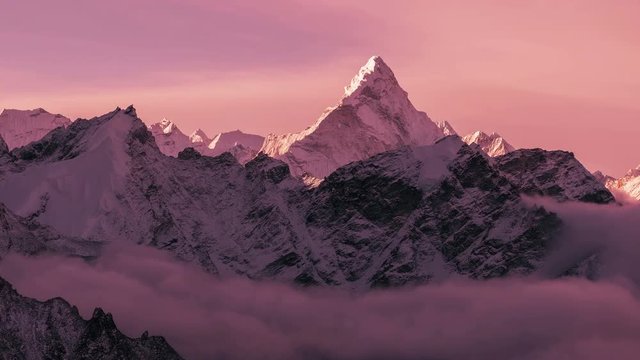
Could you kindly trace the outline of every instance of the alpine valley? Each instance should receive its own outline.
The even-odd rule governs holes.
[[[168,119],[147,126],[131,106],[89,119],[71,120],[42,110],[5,110],[0,117],[0,257],[15,253],[33,256],[52,254],[82,258],[89,262],[101,257],[106,246],[119,242],[153,247],[170,253],[179,261],[191,263],[216,278],[244,278],[285,283],[305,287],[333,287],[360,293],[375,288],[406,287],[433,283],[454,277],[476,280],[507,277],[523,277],[540,271],[565,225],[563,217],[532,200],[543,197],[562,203],[616,204],[612,189],[640,200],[640,169],[632,170],[621,180],[590,173],[570,152],[515,148],[497,133],[476,132],[461,138],[447,122],[435,122],[414,107],[390,68],[379,56],[371,57],[346,87],[342,98],[307,128],[297,133],[261,136],[235,131],[209,136],[199,129],[188,136]],[[173,359],[181,357],[160,337],[129,338],[117,329],[110,316],[98,309],[87,321],[66,300],[54,299],[43,302],[21,296],[4,279],[0,282],[0,348],[28,359],[51,353],[50,359],[135,358]],[[598,276],[592,271],[582,271],[595,253],[568,260],[548,276]]]

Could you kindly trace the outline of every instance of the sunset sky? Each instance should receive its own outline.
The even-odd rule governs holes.
[[[314,121],[326,107],[336,104],[344,87],[371,55],[381,55],[394,71],[416,107],[435,120],[448,120],[461,135],[477,129],[498,132],[515,146],[572,150],[590,170],[602,170],[616,177],[640,163],[640,152],[636,151],[640,133],[640,2],[633,0],[495,1],[321,0],[217,1],[195,0],[114,0],[108,1],[62,0],[54,1],[0,0],[0,108],[42,108],[74,118],[91,117],[133,103],[142,119],[151,124],[165,117],[176,122],[187,134],[199,127],[209,134],[237,129],[260,134],[300,131]]]

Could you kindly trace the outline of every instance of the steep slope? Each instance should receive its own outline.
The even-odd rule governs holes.
[[[110,314],[106,314],[100,309],[95,310],[91,319],[85,321],[79,314],[77,309],[59,297],[42,302],[22,296],[16,292],[8,282],[0,278],[0,350],[4,359],[166,359],[182,359],[179,355],[170,347],[162,337],[150,336],[145,333],[139,338],[129,338],[119,331],[113,321]]]
[[[481,131],[477,131],[468,135],[467,135],[462,138],[464,142],[470,145],[472,144],[476,144],[487,154],[492,157],[504,155],[515,150],[516,149],[503,138],[499,134],[495,133],[487,134]]]
[[[617,179],[610,177],[605,177],[603,181],[606,187],[614,191],[619,191],[627,195],[636,200],[640,200],[640,164],[637,168],[631,169],[621,178]]]
[[[165,154],[169,156],[177,156],[178,153],[188,146],[192,146],[190,138],[186,135],[172,122],[166,119],[162,119],[160,122],[150,125],[149,129],[153,135],[160,150]]]
[[[540,149],[520,149],[494,159],[498,168],[508,179],[521,189],[525,195],[548,196],[560,201],[573,200],[596,203],[610,203],[616,200],[613,196],[575,157],[572,153],[564,151],[547,151]]]
[[[323,178],[339,167],[353,161],[366,159],[376,154],[406,145],[414,146],[431,144],[444,135],[443,131],[423,112],[416,110],[409,100],[406,92],[401,88],[392,71],[380,57],[374,56],[360,70],[345,89],[345,94],[337,106],[329,109],[310,127],[299,133],[267,137],[261,151],[273,157],[280,159],[289,165],[293,174],[297,176],[308,174],[318,178]]]
[[[70,119],[58,114],[52,114],[43,109],[39,108],[32,110],[25,110],[5,109],[0,115],[0,135],[10,150],[19,147],[23,146],[40,139],[49,132],[58,127],[66,127],[71,123]]]

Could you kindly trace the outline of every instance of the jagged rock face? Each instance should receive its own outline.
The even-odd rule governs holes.
[[[456,273],[475,278],[487,278],[515,274],[525,274],[533,271],[544,255],[554,232],[560,224],[558,218],[540,208],[527,208],[519,198],[519,192],[507,179],[500,175],[480,153],[462,144],[458,139],[448,138],[435,145],[437,157],[422,156],[417,149],[405,149],[381,154],[363,162],[359,162],[343,167],[328,177],[317,190],[316,206],[312,207],[307,219],[314,232],[323,234],[324,242],[332,243],[344,281],[353,281],[373,286],[395,286],[427,282]],[[434,175],[433,163],[443,160],[436,177],[425,179],[425,173]]]
[[[473,133],[463,137],[462,140],[469,145],[476,144],[489,156],[494,157],[504,155],[515,150],[516,149],[497,133],[486,134],[485,132],[477,131]]]
[[[16,292],[8,282],[0,278],[0,351],[4,359],[156,359],[182,359],[179,355],[170,347],[162,337],[144,335],[139,338],[130,338],[121,333],[117,328],[109,314],[105,314],[101,309],[97,309],[90,320],[84,320],[79,314],[77,309],[59,297],[42,302],[22,296]]]
[[[71,122],[69,119],[59,114],[51,114],[42,108],[31,110],[21,110],[5,109],[0,115],[0,135],[10,150],[19,147],[23,146],[40,139],[52,130],[59,127],[67,127]]]
[[[392,71],[380,57],[373,57],[359,72],[345,90],[345,95],[337,106],[326,111],[315,124],[300,133],[277,136],[269,134],[261,150],[272,157],[280,159],[289,165],[293,174],[299,176],[307,174],[317,178],[323,178],[339,167],[353,161],[364,160],[378,153],[399,148],[406,145],[415,146],[431,144],[445,135],[443,131],[423,112],[416,110],[409,100],[406,92],[401,88]]]
[[[560,201],[570,200],[604,204],[614,202],[614,197],[597,179],[582,166],[572,153],[563,151],[547,151],[540,149],[520,149],[495,159],[498,169],[502,172],[525,194],[535,196],[548,196]]]
[[[514,152],[517,157],[492,160],[475,147],[466,146],[457,136],[448,137],[430,146],[404,147],[341,167],[316,187],[309,187],[291,174],[287,163],[261,154],[243,166],[228,152],[216,157],[202,156],[189,147],[174,158],[161,154],[153,137],[132,109],[119,110],[54,133],[29,148],[13,152],[15,168],[7,174],[0,187],[0,200],[20,215],[54,228],[62,234],[102,242],[126,240],[171,251],[181,259],[199,264],[204,270],[223,276],[239,274],[251,278],[362,288],[422,283],[456,274],[474,278],[483,278],[528,273],[537,267],[559,225],[558,218],[541,208],[529,206],[519,198],[522,193],[536,193],[588,201],[594,198],[582,189],[589,179],[572,156],[535,150]],[[541,180],[562,176],[563,192],[553,191]],[[78,188],[91,190],[70,203]],[[73,223],[55,214],[74,214]],[[60,138],[64,145],[42,145]],[[541,175],[530,180],[518,172]],[[62,181],[49,179],[47,174],[57,174]]]

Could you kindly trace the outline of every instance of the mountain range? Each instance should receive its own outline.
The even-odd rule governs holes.
[[[345,89],[342,99],[307,129],[294,134],[259,136],[236,131],[219,134],[210,139],[201,129],[188,136],[166,118],[147,127],[132,106],[89,119],[70,120],[40,109],[29,111],[5,110],[0,117],[0,258],[12,252],[29,255],[52,253],[90,259],[100,258],[105,245],[122,242],[156,247],[223,279],[236,277],[356,290],[426,284],[453,277],[476,279],[529,275],[540,268],[564,227],[562,217],[526,199],[545,196],[559,202],[614,203],[616,199],[608,189],[638,189],[640,169],[619,180],[591,174],[570,152],[515,148],[496,133],[476,132],[460,138],[448,122],[435,122],[414,107],[389,66],[377,55],[363,66]],[[145,336],[132,340],[119,332],[108,315],[99,310],[86,322],[63,300],[40,302],[19,296],[8,283],[0,281],[0,295],[7,299],[0,308],[1,332],[17,334],[4,346],[17,354],[29,342],[29,354],[56,352],[89,359],[99,351],[120,351],[120,358],[180,358],[163,339]],[[557,276],[570,273],[588,259],[578,259],[559,266]],[[36,324],[49,321],[57,326],[30,327],[19,321],[3,321],[26,318]]]

